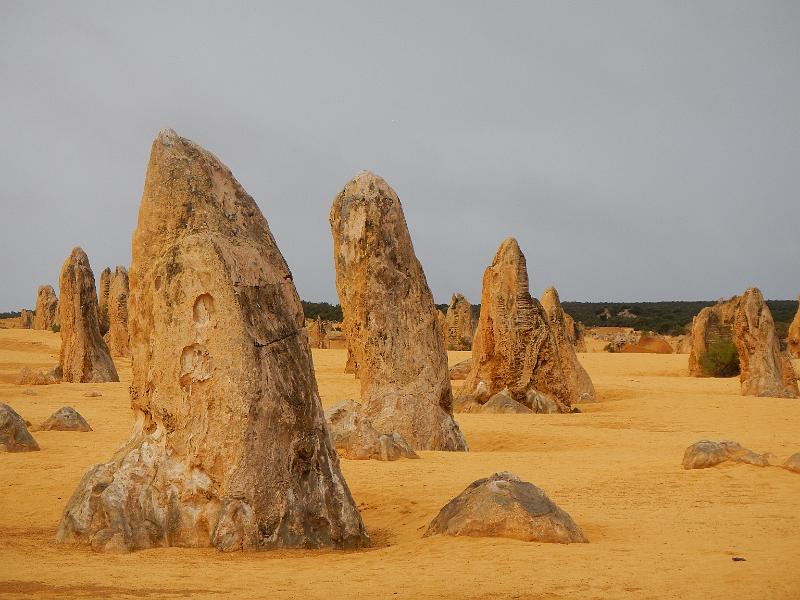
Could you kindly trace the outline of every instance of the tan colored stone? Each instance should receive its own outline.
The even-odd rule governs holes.
[[[343,326],[361,385],[361,399],[364,412],[376,430],[384,432],[397,431],[416,450],[466,450],[466,443],[452,415],[452,395],[443,336],[437,317],[437,312],[422,267],[415,255],[400,201],[395,193],[384,180],[368,172],[360,172],[334,199],[330,214],[337,288],[344,316]]]
[[[450,367],[449,372],[449,376],[451,380],[465,380],[467,376],[468,376],[472,366],[472,358],[460,362]]]
[[[779,342],[771,313],[760,291],[756,288],[749,288],[742,296],[738,304],[733,325],[733,336],[739,356],[742,395],[797,398],[799,394],[796,376],[787,355],[781,351]]]
[[[20,328],[26,329],[30,329],[33,327],[34,317],[35,317],[34,312],[28,309],[21,309],[20,314],[19,320],[20,324]]]
[[[101,334],[106,335],[109,327],[108,304],[112,273],[110,267],[106,267],[100,274],[98,289],[98,318]]]
[[[87,421],[72,407],[65,406],[54,413],[36,429],[39,431],[66,431],[87,432],[92,430]]]
[[[549,321],[551,330],[557,345],[565,380],[572,400],[583,403],[596,401],[596,395],[594,386],[590,377],[578,359],[574,345],[574,322],[564,311],[560,301],[558,293],[554,287],[549,287],[543,293],[541,303]],[[573,329],[572,335],[569,328]]]
[[[16,382],[19,385],[47,385],[59,383],[59,379],[54,372],[44,372],[34,370],[26,366],[21,370]]]
[[[737,442],[726,440],[718,442],[703,440],[692,445],[686,449],[682,463],[684,469],[699,469],[712,467],[725,462],[739,462],[759,466],[770,466],[769,455],[761,455],[743,447]]]
[[[108,322],[108,331],[104,339],[106,340],[112,356],[130,357],[128,321],[129,276],[127,270],[122,266],[118,266],[110,277],[108,288],[106,309]]]
[[[136,424],[130,439],[107,463],[95,466],[85,475],[66,507],[56,541],[88,544],[100,551],[124,551],[161,546],[214,547],[224,551],[276,548],[363,547],[370,542],[341,471],[324,420],[299,299],[290,272],[256,203],[216,157],[170,130],[163,130],[153,144],[133,243],[129,312],[133,373],[130,389]]]
[[[507,238],[500,246],[491,264],[484,273],[480,316],[472,347],[472,369],[461,389],[460,396],[474,396],[482,382],[487,389],[486,399],[506,388],[513,399],[533,409],[543,406],[556,406],[559,412],[570,412],[572,403],[579,399],[568,383],[558,345],[543,306],[529,293],[527,268],[525,258],[514,238]],[[459,399],[458,406],[470,406],[469,398]],[[541,402],[543,396],[548,402]]]
[[[550,543],[584,543],[589,541],[568,513],[559,508],[541,489],[509,472],[501,472],[472,483],[461,493],[444,506],[428,527],[425,536],[437,535],[484,537],[502,537],[520,540]]]
[[[0,402],[0,452],[23,452],[36,451],[40,450],[38,444],[29,432],[25,420],[8,405],[4,403]]]
[[[704,308],[693,318],[691,336],[691,348],[689,358],[689,376],[700,377],[706,376],[699,360],[706,352],[710,344],[722,340],[733,340],[733,324],[740,297],[735,296],[728,300],[721,300],[714,306]]]
[[[345,400],[332,407],[325,413],[333,443],[337,450],[343,457],[354,460],[368,460],[393,461],[401,458],[418,459],[419,457],[401,435],[397,432],[381,433],[374,428],[357,403],[350,400]]]
[[[798,296],[798,310],[788,330],[787,343],[787,348],[790,355],[794,358],[800,358],[800,296]]]
[[[673,354],[673,346],[665,339],[659,336],[651,335],[641,335],[637,341],[627,343],[620,348],[618,352],[629,353],[642,353],[665,354]]]
[[[51,330],[52,326],[57,323],[57,317],[58,301],[54,290],[51,285],[43,285],[38,288],[35,315],[33,321],[33,329],[40,330]]]
[[[81,248],[75,247],[62,267],[59,283],[60,299],[58,309],[62,340],[58,373],[65,382],[96,383],[120,380],[107,346],[101,335],[97,315],[97,297],[94,278],[87,256]]]
[[[452,295],[450,303],[448,307],[445,321],[446,343],[448,350],[471,350],[475,324],[473,315],[472,306],[462,293]]]
[[[319,314],[316,319],[307,319],[305,321],[308,334],[309,342],[311,348],[325,349],[329,347],[325,326]]]

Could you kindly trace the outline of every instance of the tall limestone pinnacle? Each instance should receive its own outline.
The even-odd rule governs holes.
[[[107,463],[95,466],[85,475],[67,505],[56,536],[59,542],[85,543],[100,551],[127,551],[160,546],[215,547],[224,551],[273,548],[363,547],[370,542],[342,473],[326,427],[313,369],[301,305],[288,268],[259,209],[224,164],[206,150],[170,130],[163,130],[153,143],[133,244],[130,278],[129,327],[133,369],[131,403],[136,419],[131,438]]]
[[[59,280],[58,321],[61,327],[60,331],[62,340],[58,370],[62,379],[67,382],[96,383],[120,380],[107,346],[102,337],[99,324],[97,298],[94,276],[86,253],[78,246],[72,250],[62,267]]]
[[[538,412],[569,412],[572,404],[580,399],[569,386],[557,340],[551,330],[548,317],[540,302],[530,294],[526,260],[515,238],[508,238],[501,243],[491,265],[484,272],[480,316],[472,347],[472,365],[457,402],[460,410],[472,410],[471,404],[484,403],[493,395],[507,389],[511,398]]]
[[[33,329],[40,330],[50,330],[53,325],[57,323],[57,316],[58,302],[55,291],[51,285],[43,285],[38,288],[37,295],[37,299],[33,324]]]
[[[356,367],[361,386],[362,411],[380,433],[398,432],[415,450],[466,450],[466,443],[452,415],[452,395],[443,333],[422,267],[415,254],[399,198],[394,191],[382,178],[365,171],[355,176],[335,198],[330,213],[337,289],[344,317],[343,328],[347,336],[352,362]]]

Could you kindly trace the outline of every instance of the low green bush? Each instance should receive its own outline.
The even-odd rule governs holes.
[[[713,377],[730,377],[739,374],[740,370],[738,353],[735,344],[730,340],[719,340],[710,344],[705,353],[700,358],[700,365],[706,375]]]

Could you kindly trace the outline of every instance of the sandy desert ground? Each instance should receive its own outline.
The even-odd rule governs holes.
[[[0,398],[36,425],[64,404],[77,408],[95,429],[91,433],[34,432],[42,452],[0,455],[0,599],[9,598],[413,598],[647,598],[800,599],[800,476],[781,469],[737,464],[690,472],[680,468],[684,448],[701,438],[734,439],[759,452],[773,452],[781,460],[800,449],[800,401],[740,397],[738,381],[686,378],[686,355],[584,354],[580,357],[595,382],[601,401],[571,415],[458,415],[471,449],[468,454],[423,452],[421,460],[389,463],[342,461],[342,468],[375,545],[365,552],[291,551],[222,554],[215,550],[168,548],[123,555],[98,555],[85,548],[56,546],[52,540],[63,505],[90,464],[107,460],[128,434],[132,421],[128,406],[129,361],[117,361],[123,381],[109,384],[65,384],[28,388],[12,383],[22,366],[51,367],[57,362],[58,334],[27,330],[0,330]],[[506,469],[542,487],[585,530],[590,544],[550,545],[501,539],[421,538],[425,528],[441,507],[473,480]],[[313,350],[323,404],[359,397],[357,381],[342,372],[345,350]],[[451,365],[469,354],[450,352]],[[88,390],[102,391],[102,398],[83,397]]]

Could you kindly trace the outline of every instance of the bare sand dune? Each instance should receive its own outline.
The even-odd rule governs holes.
[[[688,472],[680,468],[684,448],[701,438],[731,438],[759,452],[771,451],[781,459],[800,450],[800,401],[739,396],[739,381],[686,378],[686,355],[584,353],[580,358],[595,382],[600,403],[582,406],[584,414],[524,415],[460,414],[456,416],[470,445],[471,453],[421,452],[422,461],[342,461],[343,470],[375,546],[359,552],[295,551],[222,554],[215,550],[168,548],[123,555],[98,555],[84,548],[56,546],[53,541],[58,518],[69,496],[90,464],[106,460],[128,435],[133,421],[128,407],[129,361],[116,359],[121,382],[27,387],[12,384],[21,366],[44,368],[56,365],[60,336],[45,331],[1,330],[0,335],[0,398],[36,425],[66,403],[77,409],[95,429],[88,433],[34,432],[42,452],[0,455],[0,598],[340,598],[601,598],[800,599],[800,476],[781,469],[736,464]],[[581,527],[591,543],[562,546],[495,539],[422,538],[425,528],[443,505],[475,479],[506,469],[543,488]],[[327,405],[359,395],[358,381],[343,373],[346,350],[313,350],[322,401]],[[450,352],[450,365],[470,356],[465,352]],[[83,397],[90,389],[102,392],[101,397]],[[732,556],[745,556],[746,562],[732,562]]]

